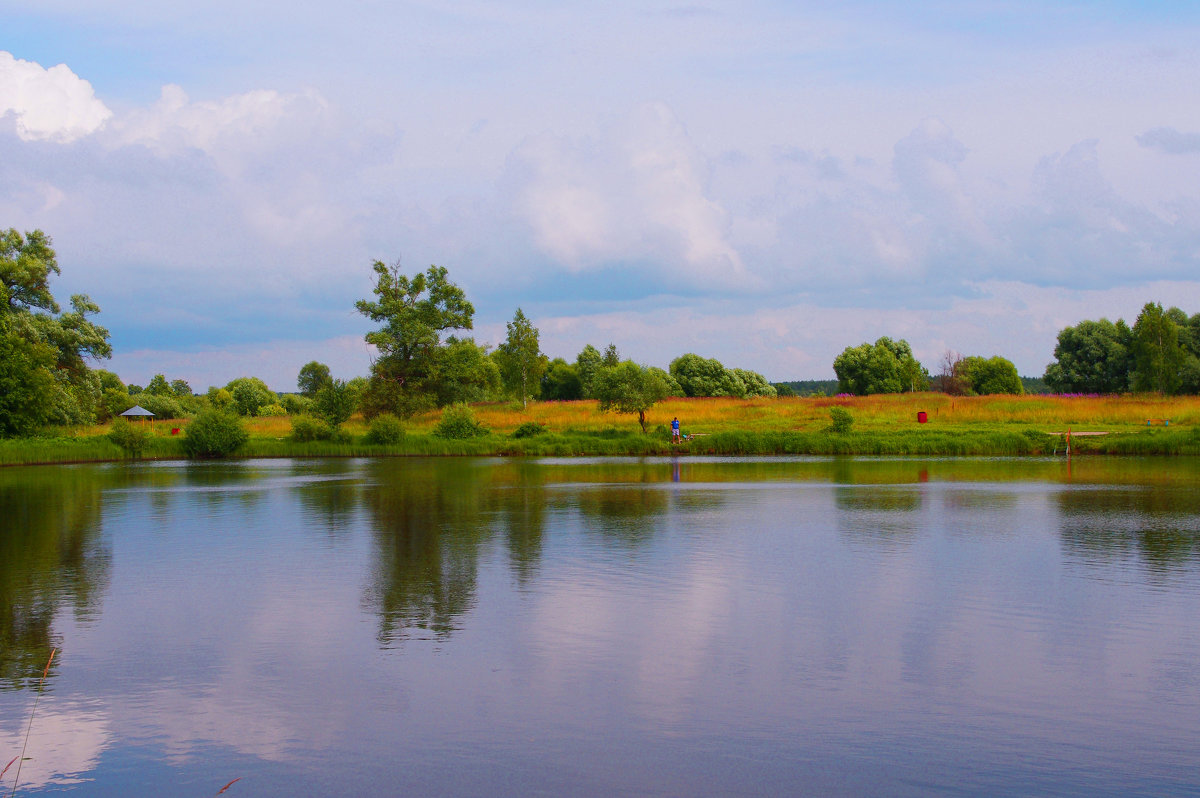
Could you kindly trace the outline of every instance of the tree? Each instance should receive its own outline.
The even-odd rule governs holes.
[[[49,346],[31,341],[20,335],[8,332],[8,322],[0,318],[0,438],[31,434],[48,422],[52,413],[48,399],[55,391],[56,386],[53,374],[54,352]]]
[[[507,324],[507,338],[498,348],[496,355],[506,389],[521,400],[523,407],[527,406],[528,399],[540,386],[540,380],[547,367],[547,359],[541,352],[539,342],[539,332],[518,307],[512,321]]]
[[[648,369],[664,381],[668,391],[667,396],[676,397],[684,397],[686,395],[678,381],[666,370],[652,366]]]
[[[970,388],[963,377],[961,364],[964,357],[959,353],[948,348],[942,355],[939,374],[930,380],[932,390],[954,396],[968,395]]]
[[[541,381],[540,394],[543,400],[560,401],[569,401],[583,398],[583,386],[577,369],[562,358],[555,358],[549,362]]]
[[[94,421],[103,390],[100,378],[86,362],[112,356],[107,330],[94,324],[89,317],[101,309],[83,293],[71,296],[71,311],[62,312],[49,287],[50,275],[61,274],[49,236],[38,230],[24,235],[12,228],[0,234],[0,335],[7,340],[1,345],[13,361],[0,364],[0,378],[7,387],[4,412],[14,414],[0,421],[0,430],[7,430],[6,434],[25,434],[46,423],[81,423]],[[16,406],[16,396],[24,396],[36,406],[25,408]]]
[[[251,417],[257,415],[258,409],[263,406],[278,403],[278,397],[266,384],[263,380],[255,377],[239,377],[229,382],[225,387],[232,397],[234,407],[239,415]],[[213,405],[218,407],[218,402],[214,400]]]
[[[343,380],[332,379],[319,388],[313,400],[313,406],[316,414],[332,428],[336,430],[339,426],[350,418],[356,408],[357,398],[353,389]]]
[[[959,360],[956,364],[955,375],[967,386],[970,393],[977,395],[1002,394],[1023,394],[1024,389],[1015,365],[1006,359],[998,356],[986,359],[978,356],[971,356]]]
[[[603,355],[593,346],[587,343],[576,358],[576,368],[581,384],[583,398],[594,398],[593,383],[596,372],[603,364]]]
[[[622,413],[637,413],[642,432],[646,432],[645,413],[656,403],[668,395],[667,384],[654,372],[631,361],[625,361],[615,366],[601,368],[596,374],[595,383],[596,396],[601,410]]]
[[[873,344],[863,343],[856,347],[847,347],[834,361],[833,366],[838,378],[839,392],[864,395],[922,390],[928,385],[929,378],[927,372],[915,358],[908,342],[904,340],[894,341],[887,337],[881,337]]]
[[[1047,366],[1044,378],[1049,389],[1057,393],[1082,393],[1111,394],[1129,391],[1132,368],[1132,331],[1122,319],[1114,323],[1102,317],[1099,321],[1085,320],[1059,331],[1054,352],[1055,362]]]
[[[175,392],[171,389],[170,385],[163,374],[156,374],[145,388],[145,393],[161,396],[174,396]]]
[[[313,398],[321,387],[329,383],[332,379],[330,370],[328,366],[316,361],[311,361],[300,368],[297,379],[297,385],[300,393],[309,398]]]
[[[614,367],[620,364],[620,354],[615,344],[610,342],[603,354],[601,364],[605,367]]]
[[[705,397],[728,396],[744,398],[747,392],[746,386],[738,376],[715,359],[707,359],[689,352],[673,360],[669,365],[669,373],[676,380],[687,397]]]
[[[377,349],[378,354],[372,365],[370,392],[372,408],[382,405],[404,417],[436,404],[440,365],[446,354],[446,344],[441,337],[449,331],[471,329],[474,309],[462,290],[448,280],[446,268],[431,265],[425,273],[409,277],[400,273],[398,264],[390,266],[376,260],[373,267],[376,275],[375,300],[358,300],[356,309],[382,327],[366,334],[366,341]]]
[[[194,394],[188,382],[182,379],[175,379],[170,382],[170,387],[174,395],[178,398],[183,398],[190,397]]]
[[[732,371],[746,388],[746,397],[762,396],[772,398],[777,397],[777,391],[761,374],[752,371],[734,368]]]
[[[497,395],[502,382],[499,366],[489,355],[487,347],[476,343],[472,338],[459,338],[450,335],[438,364],[437,379],[433,382],[437,406],[445,407],[454,404],[483,401]]]
[[[1133,357],[1134,361],[1133,388],[1137,391],[1153,391],[1163,394],[1172,394],[1178,391],[1181,383],[1180,370],[1184,364],[1186,352],[1179,346],[1179,327],[1169,312],[1165,314],[1160,303],[1146,303],[1133,328]]]

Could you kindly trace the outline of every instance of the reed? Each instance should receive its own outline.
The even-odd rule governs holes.
[[[57,646],[52,650],[40,680],[38,686],[23,742],[21,753],[17,760],[17,767],[10,797],[15,795],[18,787],[20,775],[34,718],[39,700],[43,690],[46,676],[57,651]],[[11,760],[5,771],[12,765]]]

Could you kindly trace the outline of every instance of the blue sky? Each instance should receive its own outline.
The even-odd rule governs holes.
[[[157,371],[202,388],[251,373],[289,390],[301,365],[315,357],[346,377],[366,373],[370,356],[353,302],[370,294],[372,260],[399,261],[411,272],[442,264],[476,304],[476,339],[495,345],[518,305],[540,326],[544,351],[571,359],[585,343],[616,343],[624,355],[658,366],[689,350],[778,379],[827,378],[840,349],[883,335],[906,338],[931,370],[945,351],[1010,357],[1024,374],[1041,375],[1060,328],[1084,318],[1133,317],[1151,299],[1200,313],[1200,103],[1200,12],[1195,4],[1111,2],[610,3],[602,8],[545,3],[175,3],[0,0],[0,226],[52,234],[64,270],[55,293],[86,292],[99,302],[116,351],[110,366],[126,380],[144,384]]]

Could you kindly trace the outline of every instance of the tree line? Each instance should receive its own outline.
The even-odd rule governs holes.
[[[369,420],[386,414],[404,418],[435,408],[490,400],[543,401],[596,400],[602,409],[637,414],[644,430],[646,410],[665,397],[768,397],[796,395],[797,389],[825,392],[833,382],[771,384],[760,374],[692,353],[680,355],[664,369],[624,359],[613,343],[602,350],[588,343],[573,360],[549,358],[541,351],[539,331],[518,307],[503,342],[492,348],[471,338],[475,308],[443,267],[434,266],[410,276],[397,265],[375,261],[373,296],[356,302],[356,310],[378,326],[365,336],[376,352],[368,375],[345,381],[332,378],[329,367],[313,360],[299,369],[296,393],[275,393],[258,377],[240,377],[196,395],[186,381],[156,374],[146,386],[123,383],[115,373],[88,365],[111,356],[108,331],[91,319],[101,309],[84,294],[72,296],[70,310],[63,312],[50,291],[50,278],[61,273],[50,237],[40,231],[22,234],[12,229],[0,234],[0,437],[29,434],[49,425],[75,425],[109,420],[137,403],[161,418],[180,418],[211,409],[247,416],[316,416],[334,430],[356,410]],[[1200,316],[1148,302],[1131,328],[1123,321],[1085,321],[1061,331],[1044,379],[1049,390],[1067,393],[1200,392]],[[947,350],[935,375],[917,360],[908,341],[883,337],[844,349],[833,361],[837,392],[858,395],[935,390],[957,395],[1020,394],[1024,387],[1013,363],[1002,357],[964,356]]]
[[[1059,332],[1054,352],[1055,362],[1048,365],[1044,378],[1049,388],[1058,393],[1114,394],[1128,392],[1152,392],[1168,394],[1200,394],[1200,313],[1189,316],[1177,306],[1164,310],[1160,303],[1150,302],[1145,304],[1132,327],[1120,318],[1114,323],[1105,318],[1083,321]]]

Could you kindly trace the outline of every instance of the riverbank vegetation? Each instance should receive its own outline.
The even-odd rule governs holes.
[[[357,412],[328,436],[296,435],[295,420],[284,415],[242,418],[247,437],[235,457],[401,456],[406,455],[490,455],[513,456],[800,454],[823,455],[952,455],[985,456],[1065,454],[1068,431],[1073,454],[1200,454],[1200,396],[1005,396],[951,397],[930,392],[852,397],[662,399],[647,414],[647,432],[600,407],[598,401],[479,403],[425,411],[403,420],[388,416],[369,421]],[[148,431],[134,455],[110,440],[111,423],[57,429],[53,435],[0,441],[0,464],[105,461],[184,458],[189,421],[148,421],[131,423]],[[678,416],[685,439],[678,445],[670,443],[669,422]],[[853,421],[849,426],[833,424],[833,409],[845,410]]]
[[[337,380],[327,365],[312,361],[298,371],[295,393],[277,393],[258,377],[241,376],[197,394],[185,380],[156,373],[144,387],[87,364],[111,356],[107,331],[88,318],[99,310],[84,294],[72,297],[72,312],[62,312],[49,290],[49,279],[60,272],[48,235],[10,230],[0,238],[0,440],[0,464],[184,457],[419,455],[787,454],[1052,455],[1067,448],[1067,433],[1073,431],[1072,452],[1199,453],[1193,434],[1200,398],[1179,396],[1200,385],[1200,317],[1148,303],[1135,325],[1084,322],[1062,332],[1046,382],[1057,388],[1099,385],[1107,395],[1027,396],[1011,361],[946,351],[937,377],[916,360],[909,342],[885,337],[844,350],[833,362],[839,394],[798,397],[788,384],[771,385],[762,375],[690,352],[677,356],[665,369],[622,358],[616,347],[585,345],[573,362],[543,355],[539,331],[518,307],[505,340],[495,349],[470,338],[475,308],[441,266],[407,276],[397,266],[376,262],[373,297],[355,303],[358,311],[378,326],[365,337],[376,353],[369,375]],[[672,445],[668,424],[681,418],[684,440]],[[129,409],[152,414],[154,421],[121,419]]]

